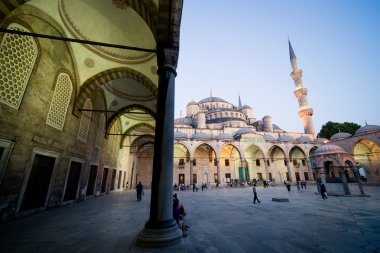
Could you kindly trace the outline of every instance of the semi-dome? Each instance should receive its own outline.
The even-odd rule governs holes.
[[[183,117],[185,118],[180,118],[176,119],[175,118],[174,125],[182,125],[193,126],[193,123],[191,118]]]
[[[278,138],[278,142],[289,142],[294,141],[294,138],[291,136],[287,135],[283,135]]]
[[[223,99],[216,97],[207,97],[207,98],[200,100],[199,103],[215,102],[220,102],[229,103]]]
[[[380,126],[376,125],[365,125],[367,126],[360,127],[355,133],[355,135],[361,134],[369,132],[380,131]]]
[[[176,131],[175,133],[174,131],[174,139],[187,139],[188,138],[186,134],[185,133]]]
[[[341,147],[337,145],[331,144],[324,144],[316,149],[313,155],[314,156],[320,155],[335,154],[346,154],[347,152]]]
[[[295,139],[296,144],[297,143],[305,143],[310,142],[313,140],[308,136],[302,136]]]
[[[233,139],[232,135],[225,133],[223,133],[218,135],[214,138],[217,140],[233,140]]]
[[[348,138],[352,136],[351,134],[344,132],[339,132],[331,136],[330,140],[336,140]]]
[[[235,135],[239,135],[248,134],[254,133],[253,129],[249,128],[242,128],[238,130],[235,134]]]
[[[271,135],[264,135],[263,137],[265,141],[277,141],[277,138]]]
[[[211,135],[206,133],[198,132],[200,133],[197,133],[193,134],[191,138],[194,139],[200,140],[200,139],[204,140],[211,139]]]

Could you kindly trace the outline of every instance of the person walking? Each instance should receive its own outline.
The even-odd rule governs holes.
[[[141,201],[143,190],[143,186],[140,181],[136,187],[137,197],[137,201]]]
[[[253,202],[253,204],[256,204],[256,200],[259,204],[260,202],[259,198],[258,200],[257,194],[256,185],[254,184],[252,188],[254,197]]]
[[[323,199],[327,199],[328,198],[326,194],[326,188],[324,184],[321,184],[320,189],[321,195]]]

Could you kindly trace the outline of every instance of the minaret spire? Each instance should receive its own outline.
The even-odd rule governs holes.
[[[240,97],[240,93],[238,96],[239,104],[239,108],[242,108],[241,98]]]
[[[307,90],[304,86],[302,80],[303,70],[299,69],[296,57],[289,38],[288,37],[289,48],[290,60],[293,71],[290,73],[291,77],[294,81],[296,88],[294,94],[298,100],[299,106],[300,109],[298,113],[302,121],[305,133],[310,134],[316,135],[315,129],[312,118],[313,114],[313,109],[308,105],[307,96]]]

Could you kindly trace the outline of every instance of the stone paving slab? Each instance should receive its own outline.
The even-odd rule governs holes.
[[[257,188],[260,204],[252,204],[253,195],[250,187],[243,188],[222,188],[195,192],[189,191],[176,192],[187,210],[186,223],[190,226],[188,237],[184,238],[182,244],[163,249],[145,249],[134,246],[135,237],[143,227],[149,216],[150,193],[147,189],[142,201],[137,203],[135,191],[117,192],[44,212],[0,225],[0,252],[125,252],[185,252],[189,253],[202,252],[210,253],[217,252],[312,252],[380,252],[380,187],[365,187],[365,191],[372,197],[362,198],[353,197],[349,198],[331,197],[325,200],[315,193],[315,186],[301,192],[293,191],[288,193],[284,187]],[[274,202],[271,198],[289,199],[289,202]]]

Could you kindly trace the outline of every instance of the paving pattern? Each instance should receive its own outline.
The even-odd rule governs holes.
[[[300,193],[294,188],[289,194],[283,186],[265,188],[258,187],[258,194],[261,204],[252,204],[253,195],[250,187],[240,188],[224,188],[193,192],[189,190],[176,193],[187,210],[186,222],[190,227],[187,235],[182,244],[164,249],[145,249],[134,246],[135,237],[143,227],[149,216],[150,191],[146,190],[141,202],[136,201],[135,191],[117,192],[37,214],[0,225],[0,252],[132,252],[187,252],[191,253],[205,252],[209,253],[218,252],[234,253],[245,252],[354,252],[380,252],[380,187],[366,187],[364,191],[372,197],[330,197],[325,200],[315,193],[315,185]],[[288,198],[290,202],[274,202],[271,198]]]

